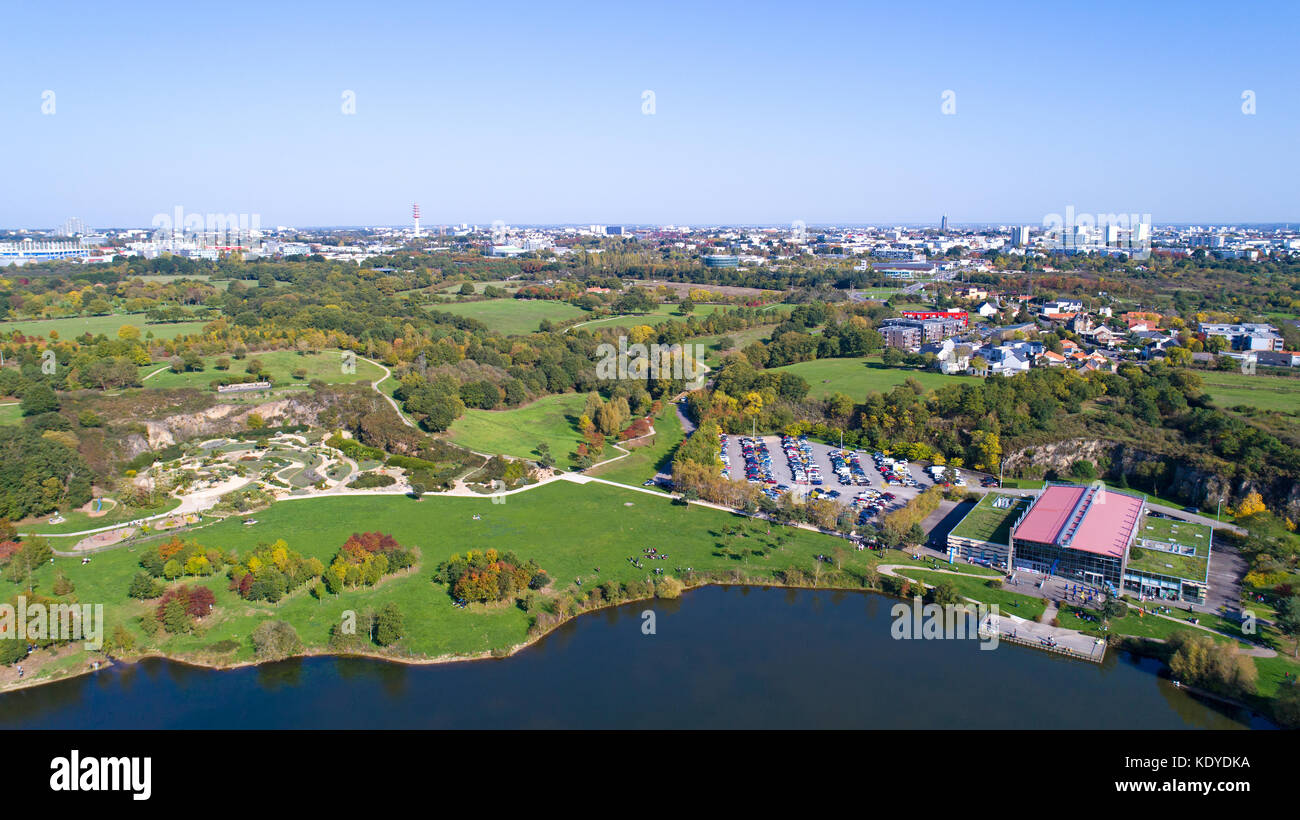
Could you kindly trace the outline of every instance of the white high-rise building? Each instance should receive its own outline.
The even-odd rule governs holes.
[[[87,234],[88,232],[82,219],[78,217],[71,217],[66,220],[58,231],[58,235],[68,237]]]

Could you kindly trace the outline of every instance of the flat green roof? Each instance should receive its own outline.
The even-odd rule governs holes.
[[[1009,546],[1011,528],[1017,518],[1028,508],[1030,499],[996,493],[987,493],[957,525],[949,534],[957,537]],[[1009,507],[999,508],[994,506],[994,501],[999,498],[1005,498],[1011,501]]]
[[[1206,580],[1212,537],[1212,528],[1202,524],[1155,517],[1148,514],[1139,523],[1134,547],[1141,550],[1141,558],[1135,559],[1131,550],[1128,565],[1130,571],[1160,575],[1201,582]],[[1143,539],[1192,547],[1197,551],[1195,555],[1178,554],[1142,546]]]
[[[1208,554],[1213,530],[1208,526],[1202,524],[1155,517],[1147,514],[1140,520],[1136,535],[1136,539],[1151,539],[1163,542],[1195,547],[1198,555]]]

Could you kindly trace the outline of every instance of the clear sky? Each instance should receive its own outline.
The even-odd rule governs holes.
[[[962,0],[832,3],[321,2],[294,4],[227,0],[216,3],[15,3],[5,6],[0,56],[0,227],[52,227],[75,215],[92,227],[145,226],[160,212],[259,214],[263,225],[405,224],[413,201],[420,201],[425,222],[769,224],[892,222],[1040,222],[1050,212],[1149,213],[1160,222],[1300,221],[1300,3],[1206,2],[976,3]],[[1246,89],[1255,92],[1255,115],[1241,113]],[[355,92],[355,114],[342,114],[344,91]],[[955,114],[943,113],[944,91],[954,91]],[[642,113],[646,90],[654,92],[654,114]]]

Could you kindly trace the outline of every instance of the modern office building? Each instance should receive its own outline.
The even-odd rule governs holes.
[[[1013,568],[1020,570],[1054,575],[1118,591],[1122,586],[1129,549],[1137,536],[1139,523],[1145,511],[1145,499],[1096,484],[1091,486],[1050,484],[1039,493],[1028,510],[1012,529],[1011,536]]]
[[[739,264],[739,257],[734,255],[707,255],[702,257],[703,264],[707,267],[716,268],[736,268]]]

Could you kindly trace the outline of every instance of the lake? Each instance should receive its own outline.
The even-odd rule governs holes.
[[[680,600],[634,603],[580,617],[509,659],[417,666],[344,658],[310,658],[226,671],[206,670],[158,659],[120,665],[89,675],[0,696],[0,728],[129,728],[227,729],[232,728],[869,728],[892,729],[989,728],[1082,729],[1267,728],[1262,718],[1195,698],[1157,675],[1159,662],[1113,651],[1098,665],[1008,644],[984,652],[974,640],[894,640],[890,634],[892,598],[869,593],[709,586],[686,593]],[[655,611],[655,635],[642,634],[642,611]]]

